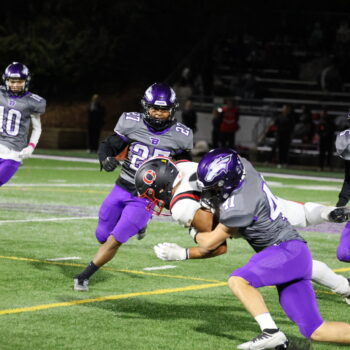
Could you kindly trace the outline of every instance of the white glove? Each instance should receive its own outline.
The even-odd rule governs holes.
[[[187,258],[187,249],[180,246],[174,243],[169,243],[163,242],[165,243],[160,243],[154,246],[154,251],[157,257],[162,260],[186,260]]]
[[[31,157],[32,154],[34,150],[34,147],[30,145],[28,145],[28,146],[22,149],[19,154],[19,158],[23,159],[27,159],[27,158]]]

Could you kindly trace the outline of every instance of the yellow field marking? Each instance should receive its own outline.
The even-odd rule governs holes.
[[[164,277],[176,279],[180,279],[196,281],[215,283],[221,283],[221,281],[202,278],[195,277],[191,277],[179,275],[175,275],[165,274],[150,272],[134,270],[123,269],[119,269],[108,267],[101,267],[100,270],[105,270],[115,272],[120,272],[134,274],[149,276]],[[0,254],[0,259],[5,259],[9,260],[22,261],[34,262],[55,265],[67,266],[80,267],[86,267],[86,264],[71,263],[63,262],[50,261],[37,259],[18,257],[12,256],[1,256]]]
[[[77,300],[66,302],[59,303],[45,304],[30,307],[16,308],[14,309],[0,310],[0,315],[12,314],[17,313],[30,312],[59,307],[64,307],[77,305],[96,302],[100,302],[113,300],[117,300],[142,296],[157,295],[199,290],[204,289],[216,287],[227,286],[227,282],[221,282],[214,284],[208,284],[189,286],[180,288],[162,289],[147,292],[143,292],[131,293],[119,295],[114,295],[89,299]]]

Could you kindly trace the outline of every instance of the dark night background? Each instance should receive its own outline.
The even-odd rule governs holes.
[[[0,25],[0,54],[3,70],[10,61],[20,61],[28,65],[33,74],[32,89],[38,91],[52,101],[78,99],[97,91],[108,93],[118,91],[134,85],[144,86],[156,80],[168,80],[171,84],[184,64],[189,64],[204,75],[211,74],[212,64],[212,50],[220,39],[231,34],[248,32],[261,39],[265,39],[277,32],[286,34],[292,38],[302,38],[314,19],[319,18],[325,25],[335,26],[339,17],[349,18],[350,1],[212,1],[120,1],[78,1],[58,0],[54,2],[31,1],[23,2],[3,2],[2,7],[2,21]]]

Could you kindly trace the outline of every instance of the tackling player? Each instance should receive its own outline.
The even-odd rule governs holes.
[[[319,313],[314,292],[310,281],[312,272],[312,258],[305,241],[285,218],[277,200],[268,187],[263,178],[248,161],[238,156],[236,152],[230,149],[215,149],[206,154],[198,164],[197,175],[202,192],[201,196],[219,211],[219,222],[211,232],[199,232],[193,237],[204,250],[213,251],[222,245],[227,239],[240,236],[246,239],[256,252],[246,265],[232,272],[229,279],[229,287],[260,326],[262,333],[252,340],[238,346],[239,349],[269,349],[277,347],[287,348],[288,341],[285,335],[277,327],[268,310],[262,297],[257,288],[264,286],[276,285],[280,298],[280,304],[288,317],[297,324],[302,335],[313,340],[343,343],[350,343],[350,324],[324,321]],[[168,181],[163,189],[171,192],[172,183],[179,176],[173,172],[171,186]],[[154,182],[156,177],[148,172],[141,178]],[[163,198],[158,203],[153,197],[153,204],[166,205]],[[152,191],[147,193],[151,197]]]
[[[31,78],[29,70],[24,64],[18,62],[14,62],[7,66],[2,77],[4,85],[0,87],[0,187],[8,182],[13,176],[21,165],[23,159],[29,158],[32,154],[39,140],[41,133],[41,124],[40,115],[45,112],[46,106],[46,100],[39,96],[28,91],[29,83]],[[30,124],[33,126],[28,144],[28,139]]]
[[[114,158],[127,146],[128,152],[122,166],[121,172],[112,190],[100,207],[98,223],[96,230],[96,238],[102,244],[94,258],[83,272],[74,277],[74,290],[81,291],[88,291],[88,280],[98,269],[112,259],[121,245],[125,243],[146,226],[152,215],[145,207],[147,200],[138,198],[135,186],[134,176],[139,166],[147,159],[154,156],[161,156],[172,157],[176,159],[191,159],[190,151],[193,146],[193,134],[191,129],[176,121],[175,112],[178,107],[175,92],[165,83],[155,83],[146,90],[141,102],[143,109],[143,113],[131,112],[122,114],[114,130],[114,134],[101,143],[98,153],[102,168],[107,171],[113,171],[119,162]]]
[[[337,202],[337,206],[345,205],[348,201],[350,197],[350,129],[347,129],[338,134],[336,140],[336,149],[339,156],[345,160],[345,175],[343,185],[341,190],[339,194],[339,201]],[[342,232],[336,253],[338,260],[345,262],[350,262],[350,222],[347,223]],[[350,112],[347,118],[350,119]]]
[[[218,218],[202,206],[204,202],[200,202],[201,190],[198,186],[197,179],[197,173],[198,163],[192,162],[177,162],[176,165],[168,159],[159,157],[145,161],[136,174],[135,181],[138,192],[141,196],[150,199],[149,208],[159,213],[162,207],[170,208],[173,219],[182,226],[191,227],[190,234],[195,235],[197,231],[209,231],[217,224]],[[279,206],[284,215],[294,227],[304,227],[329,221],[334,222],[342,222],[348,219],[348,208],[338,208],[325,206],[317,203],[303,203],[295,202],[276,197]],[[155,246],[154,250],[158,258],[165,260],[178,260],[208,258],[217,256],[226,253],[227,249],[226,242],[214,250],[206,250],[201,247],[184,248],[174,243],[164,242]],[[345,301],[350,305],[350,287],[349,280],[343,276],[335,273],[324,263],[313,259],[312,274],[312,280],[345,297]],[[156,176],[153,182],[151,176]]]

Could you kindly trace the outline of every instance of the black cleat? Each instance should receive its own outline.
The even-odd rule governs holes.
[[[336,208],[330,212],[328,218],[330,222],[341,223],[346,222],[350,220],[350,208],[348,207],[338,207]]]

